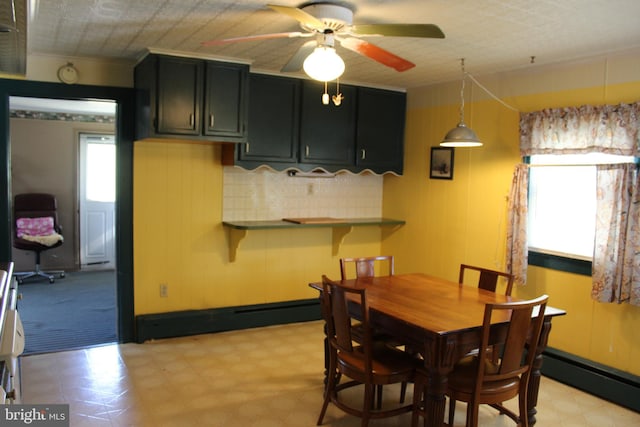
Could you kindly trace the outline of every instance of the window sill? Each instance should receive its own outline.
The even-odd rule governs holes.
[[[537,266],[550,269],[568,272],[582,275],[591,276],[592,272],[592,262],[588,260],[577,259],[539,252],[529,251],[528,254],[528,265]]]

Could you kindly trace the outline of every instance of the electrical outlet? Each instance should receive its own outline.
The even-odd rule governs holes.
[[[160,297],[168,297],[168,285],[166,284],[160,284]]]

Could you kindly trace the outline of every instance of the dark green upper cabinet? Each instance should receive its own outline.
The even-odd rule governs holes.
[[[246,136],[248,104],[246,100],[247,96],[249,69],[248,65],[214,62],[208,61],[206,64],[204,126],[204,135],[219,136],[244,141]]]
[[[338,107],[332,102],[327,105],[322,104],[322,95],[324,91],[324,83],[308,80],[304,80],[302,86],[301,116],[300,131],[300,162],[318,165],[336,165],[348,167],[354,165],[354,158],[356,126],[356,86],[340,85],[340,90],[344,98]],[[335,95],[337,85],[333,82],[328,85],[329,95]]]
[[[157,83],[158,87],[157,96],[157,132],[163,134],[190,135],[199,135],[201,123],[202,85],[202,65],[201,61],[184,58],[162,57],[157,63]]]
[[[248,86],[248,65],[238,64],[153,54],[149,54],[136,66],[134,74],[134,83],[137,93],[136,139],[141,139],[153,137],[170,138],[180,138],[228,142],[244,142],[246,138],[247,100]]]
[[[358,107],[356,145],[356,165],[363,169],[370,169],[378,173],[391,171],[399,174],[403,172],[404,134],[406,107],[406,93],[368,88],[358,87]]]
[[[311,171],[321,167],[330,172],[345,170],[357,173],[367,169],[380,174],[388,172],[402,174],[406,93],[345,85],[340,85],[340,91],[344,98],[338,107],[331,100],[328,106],[322,103],[324,84],[320,82],[284,77],[251,73],[249,77],[248,143],[222,147],[223,164],[253,169],[266,165],[276,170],[295,168],[304,171]],[[336,95],[336,82],[327,85],[330,97]]]
[[[247,161],[293,164],[297,163],[299,132],[299,104],[300,80],[259,74],[251,74],[250,80],[249,111],[249,126],[250,134],[247,143],[238,147],[240,160]]]

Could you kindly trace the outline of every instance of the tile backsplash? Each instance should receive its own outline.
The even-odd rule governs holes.
[[[225,166],[223,174],[223,221],[274,220],[289,217],[369,218],[382,216],[382,199],[383,177],[372,174],[364,174],[356,175],[345,172],[337,174],[333,177],[293,177],[284,172],[277,172],[265,168],[249,171],[234,166]]]

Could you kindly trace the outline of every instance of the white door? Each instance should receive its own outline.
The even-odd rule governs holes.
[[[80,133],[80,257],[81,269],[115,269],[115,163],[115,140],[113,135],[105,135]]]

